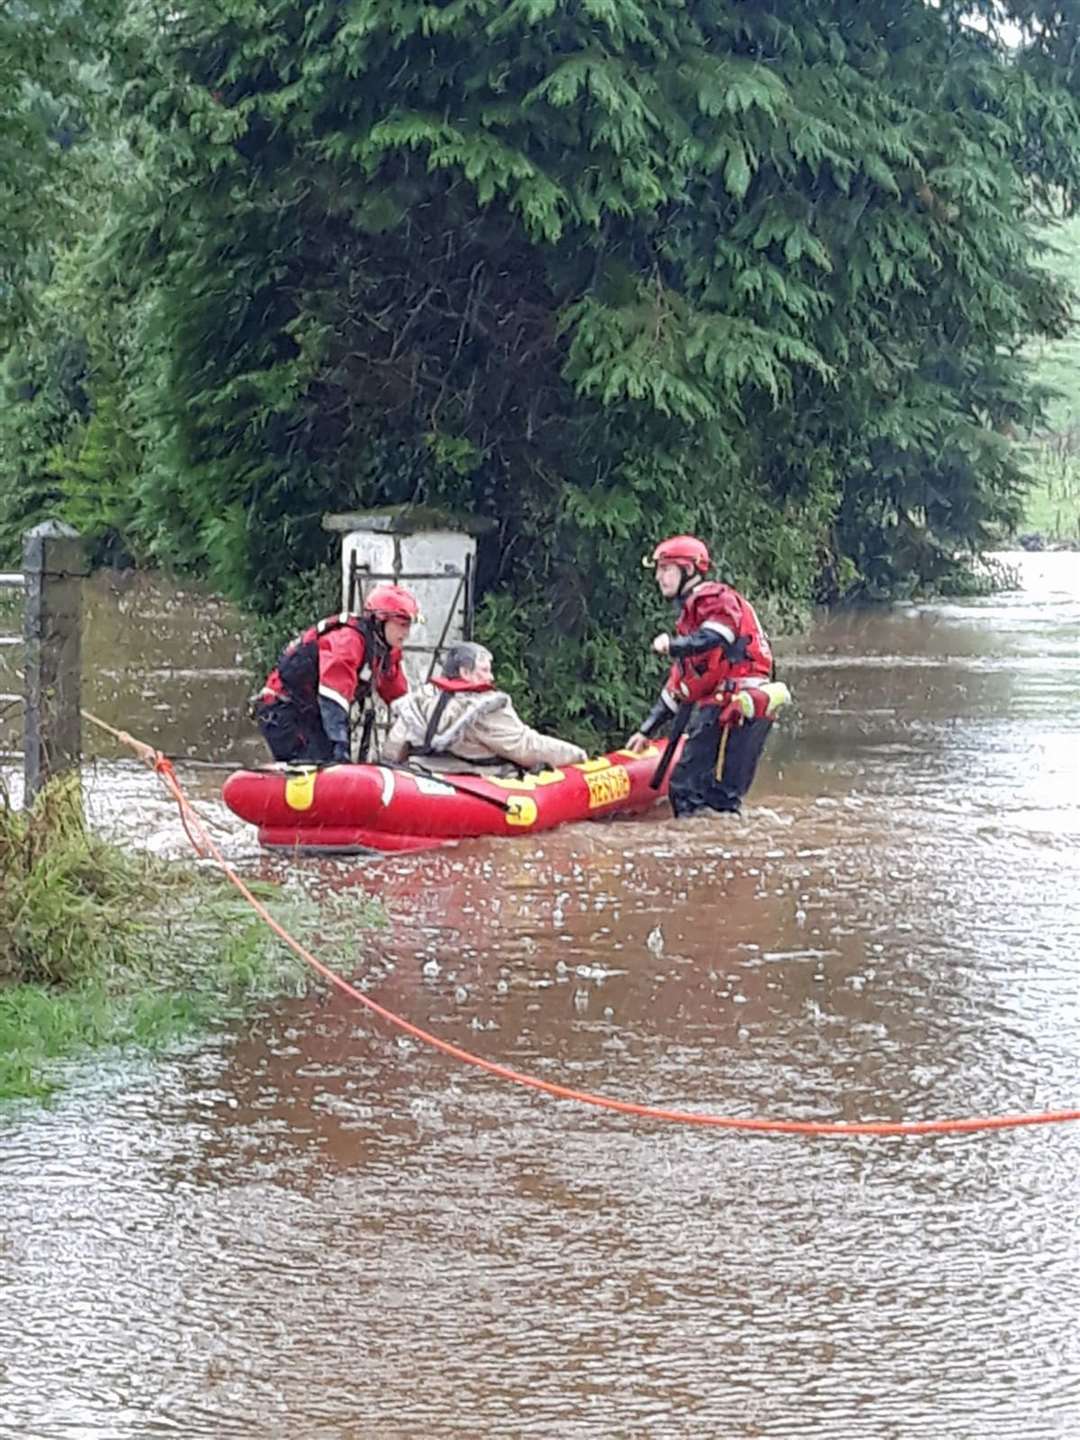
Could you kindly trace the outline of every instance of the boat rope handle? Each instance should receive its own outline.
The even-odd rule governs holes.
[[[199,857],[211,858],[258,916],[300,959],[332,985],[388,1024],[463,1064],[478,1068],[500,1079],[562,1099],[640,1118],[676,1124],[746,1132],[832,1138],[909,1136],[974,1133],[1080,1121],[1080,1110],[1072,1109],[1011,1115],[897,1122],[836,1122],[725,1116],[674,1109],[587,1092],[527,1074],[476,1055],[425,1030],[377,1003],[328,967],[295,938],[270,913],[228,863],[180,786],[171,761],[159,752],[83,710],[84,718],[121,742],[152,768],[176,801],[186,834]]]

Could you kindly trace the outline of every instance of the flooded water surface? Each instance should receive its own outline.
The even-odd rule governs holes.
[[[1080,1434],[1080,1127],[1065,1125],[969,1137],[810,1139],[676,1127],[550,1099],[451,1061],[332,993],[281,1002],[162,1061],[122,1055],[86,1063],[53,1107],[0,1110],[0,1438],[135,1440],[155,1436],[383,1440],[400,1437],[808,1437],[813,1440],[1068,1438]],[[356,941],[327,959],[388,1009],[479,1055],[564,1084],[636,1101],[717,1114],[830,1120],[927,1119],[1080,1106],[1080,568],[1074,555],[1023,557],[1023,590],[977,601],[828,616],[781,656],[798,708],[773,737],[746,817],[675,824],[665,814],[378,861],[311,862],[313,892],[357,909]],[[261,754],[241,711],[248,684],[242,643],[226,614],[204,600],[97,584],[87,646],[104,717],[179,755],[250,760]],[[99,826],[179,855],[184,835],[152,778],[99,742],[90,802]],[[247,873],[283,874],[217,802],[219,773],[179,767],[231,855]],[[374,933],[358,924],[372,895],[385,900],[391,924]]]

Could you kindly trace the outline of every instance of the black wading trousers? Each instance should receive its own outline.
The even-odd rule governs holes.
[[[331,762],[333,746],[324,729],[318,709],[299,707],[288,699],[258,703],[256,714],[257,723],[275,760],[324,764]]]
[[[719,812],[740,812],[742,799],[750,788],[772,722],[763,718],[752,719],[732,728],[719,724],[720,706],[698,704],[690,721],[683,753],[671,775],[669,794],[675,817],[686,817],[709,809]]]

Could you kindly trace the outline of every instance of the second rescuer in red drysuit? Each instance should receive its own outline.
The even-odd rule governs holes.
[[[297,637],[283,650],[258,699],[255,716],[275,761],[344,762],[350,761],[350,715],[353,704],[362,704],[374,689],[387,705],[404,695],[409,687],[401,665],[402,647],[419,612],[417,601],[408,590],[393,584],[378,584],[367,594],[360,617],[346,612],[320,621]]]
[[[737,813],[751,784],[775,713],[788,697],[786,687],[772,682],[773,662],[769,640],[751,604],[735,588],[705,578],[710,566],[709,549],[692,536],[675,536],[660,543],[645,564],[653,567],[662,596],[673,602],[678,617],[673,638],[665,633],[654,638],[652,649],[674,661],[665,690],[644,723],[626,744],[628,749],[639,753],[682,705],[693,705],[684,751],[671,776],[669,794],[675,816],[684,817],[708,810]]]

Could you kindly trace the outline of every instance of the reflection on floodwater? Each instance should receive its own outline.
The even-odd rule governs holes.
[[[553,1102],[463,1068],[387,1029],[334,994],[268,1006],[246,1024],[161,1061],[95,1058],[53,1109],[13,1109],[0,1116],[0,1437],[430,1437],[794,1436],[824,1439],[1071,1437],[1080,1431],[1079,1272],[1075,1259],[1079,1130],[1065,1127],[971,1138],[836,1142],[690,1132]],[[781,666],[798,704],[770,743],[747,818],[676,824],[665,813],[379,861],[309,863],[304,883],[340,904],[383,897],[392,923],[326,958],[391,1009],[482,1055],[554,1080],[631,1099],[739,1115],[911,1120],[1080,1104],[1080,1013],[1073,940],[1080,922],[1080,574],[1074,555],[1021,556],[1025,589],[987,599],[831,615],[782,649]],[[87,642],[98,713],[176,754],[253,761],[261,752],[242,711],[248,683],[242,641],[222,607],[194,596],[98,587]],[[122,838],[180,854],[186,842],[154,777],[101,747],[87,778],[94,820]],[[253,874],[285,875],[217,801],[218,774],[179,769],[234,861]]]

